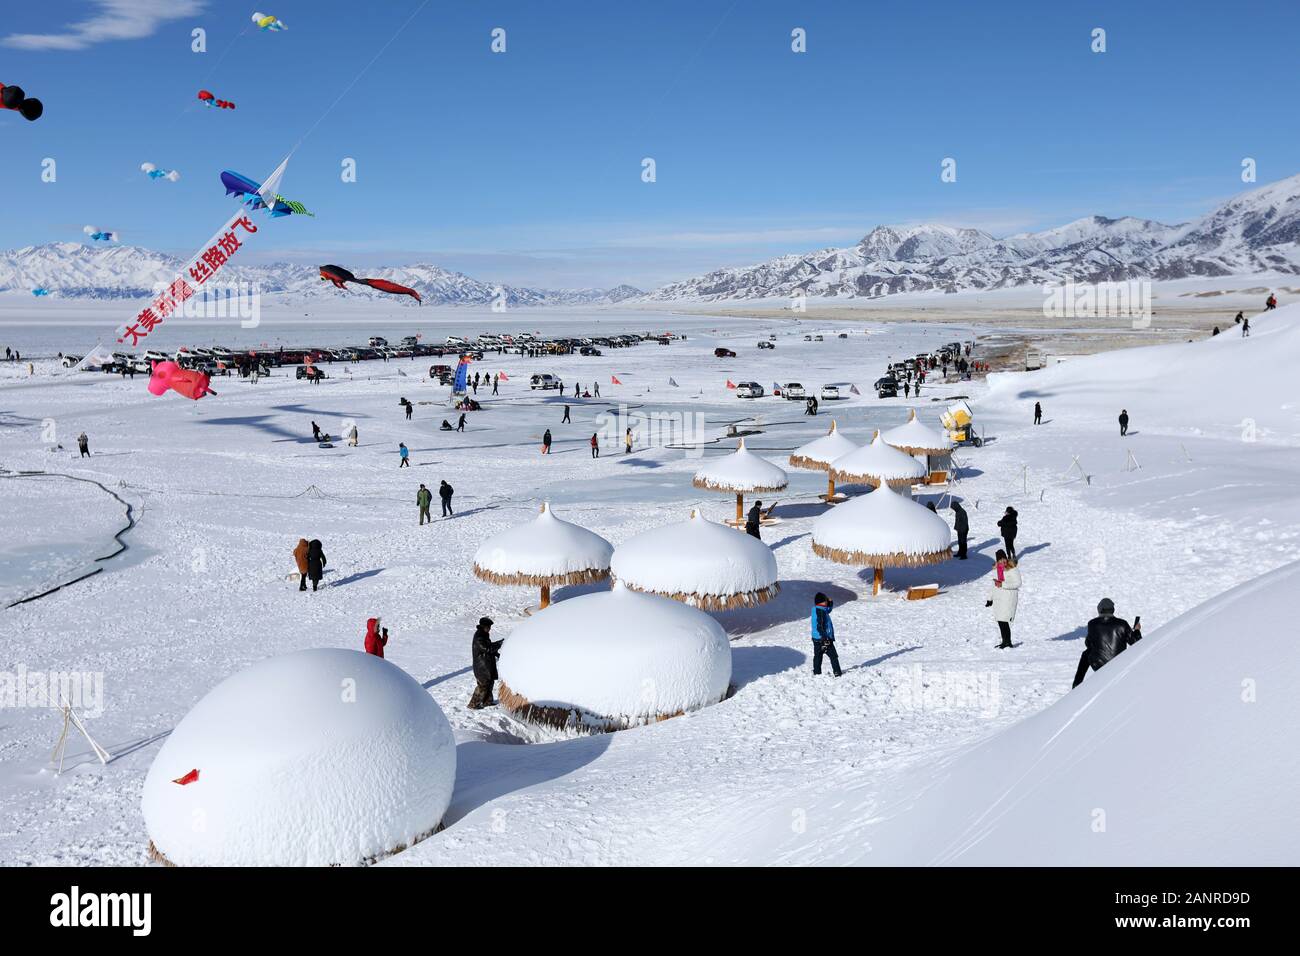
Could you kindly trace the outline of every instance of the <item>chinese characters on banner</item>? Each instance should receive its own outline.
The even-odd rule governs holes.
[[[234,215],[205,245],[182,270],[180,274],[147,306],[139,312],[134,321],[121,329],[117,342],[134,346],[167,318],[207,282],[217,275],[243,245],[241,235],[257,233],[258,228],[242,209]]]

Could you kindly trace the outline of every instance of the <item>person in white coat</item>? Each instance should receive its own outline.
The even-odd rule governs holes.
[[[998,550],[996,554],[996,563],[994,571],[993,588],[985,607],[992,607],[1000,631],[1001,641],[998,647],[1002,649],[1014,647],[1011,641],[1011,624],[1014,620],[1018,602],[1018,594],[1023,582],[1015,559],[1008,557],[1004,551]]]

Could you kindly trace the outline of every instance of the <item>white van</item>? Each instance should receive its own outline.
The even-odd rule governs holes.
[[[801,383],[791,382],[781,386],[782,395],[788,400],[796,400],[805,398],[805,391]]]
[[[539,373],[531,376],[530,381],[530,389],[536,390],[563,389],[563,382],[555,375],[548,373]]]
[[[742,398],[755,398],[762,397],[765,393],[764,389],[758,382],[742,382],[737,387],[737,397]]]

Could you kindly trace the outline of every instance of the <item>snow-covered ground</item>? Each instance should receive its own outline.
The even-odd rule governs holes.
[[[1165,623],[1294,559],[1300,526],[1295,477],[1300,460],[1300,406],[1291,396],[1291,370],[1300,360],[1300,306],[1254,319],[1255,335],[1101,354],[1035,373],[929,387],[921,399],[876,400],[869,387],[887,362],[957,339],[951,327],[924,324],[855,326],[849,338],[803,342],[813,324],[612,311],[419,316],[429,336],[476,328],[677,329],[687,341],[550,360],[490,356],[478,367],[510,377],[460,433],[439,432],[447,394],[424,376],[432,359],[332,367],[320,387],[280,374],[257,383],[218,379],[218,395],[195,403],[101,374],[58,375],[53,361],[0,367],[0,466],[92,479],[132,504],[138,523],[101,573],[39,600],[0,611],[0,661],[7,672],[103,674],[102,711],[86,725],[116,759],[102,767],[75,736],[61,777],[46,764],[61,725],[57,713],[33,707],[0,710],[0,863],[144,864],[142,783],[163,739],[209,689],[248,664],[277,653],[312,647],[360,648],[367,617],[382,616],[392,635],[386,657],[418,679],[446,713],[458,741],[456,786],[442,831],[381,865],[618,863],[943,862],[937,842],[872,856],[876,825],[931,786],[934,767],[1004,763],[1004,752],[980,746],[1086,700],[1123,712],[1126,666],[1161,667]],[[487,537],[534,517],[542,500],[615,544],[701,509],[715,521],[733,516],[735,496],[691,487],[700,463],[734,451],[725,426],[748,418],[760,429],[745,445],[790,472],[771,525],[763,532],[776,557],[782,590],[772,602],[713,615],[731,636],[733,696],[678,718],[613,734],[577,736],[521,725],[497,710],[471,711],[470,635],[485,613],[507,641],[536,591],[488,585],[470,572],[474,552]],[[827,475],[787,468],[789,452],[826,433],[830,417],[858,444],[916,413],[934,427],[947,396],[970,395],[987,444],[958,450],[960,496],[971,516],[971,560],[886,572],[886,593],[871,599],[871,573],[815,557],[809,538]],[[87,561],[113,551],[124,508],[102,488],[63,478],[0,477],[0,592],[8,601],[78,575]],[[1145,645],[1067,697],[1085,626],[1101,596],[1144,621]],[[1019,510],[1023,587],[1011,651],[996,650],[997,628],[985,605],[998,516],[1009,503]],[[168,345],[270,341],[323,344],[410,331],[408,312],[387,327],[301,320],[291,331],[174,328]],[[737,400],[725,380],[859,386],[813,419],[782,399]],[[600,428],[621,403],[688,428],[701,413],[708,443],[691,451],[668,426],[622,455],[622,425]],[[811,676],[808,609],[817,590],[832,596],[843,678]],[[86,328],[5,329],[25,354],[86,350]],[[321,538],[329,563],[321,592],[298,592],[291,551],[300,538]],[[563,398],[526,388],[536,370],[601,387],[602,399],[571,399],[573,424],[561,425]],[[1208,615],[1169,638],[1212,631],[1226,660],[1260,634]],[[416,489],[454,485],[456,517],[417,526]],[[1238,740],[1239,760],[1255,763],[1296,742],[1291,731]],[[1012,860],[1030,832],[993,828],[983,842],[1003,851],[979,858]],[[311,421],[335,436],[355,421],[360,447],[317,448]],[[1168,860],[1220,863],[1215,847],[1190,841]],[[1271,640],[1241,659],[1258,670],[1289,645]],[[940,597],[907,603],[903,589],[938,581]],[[1298,783],[1293,759],[1274,761],[1282,788]],[[1144,798],[1113,787],[1089,807]],[[1176,693],[1182,684],[1144,681],[1141,693]],[[74,436],[85,430],[94,456],[78,460]],[[398,470],[397,442],[409,445],[414,467]],[[926,804],[935,827],[963,822]],[[588,439],[608,435],[601,459],[590,458]],[[1115,418],[1125,406],[1133,421],[1123,440]],[[559,602],[604,584],[558,589]],[[551,456],[538,454],[544,429],[556,439]],[[413,422],[403,420],[400,396],[417,403]],[[986,777],[972,799],[984,799],[1000,778]],[[1034,400],[1044,403],[1044,425],[1031,425]],[[737,359],[714,358],[718,343],[736,350]],[[1297,863],[1292,840],[1279,861]],[[774,332],[776,349],[754,348]],[[1292,824],[1258,818],[1259,829]]]

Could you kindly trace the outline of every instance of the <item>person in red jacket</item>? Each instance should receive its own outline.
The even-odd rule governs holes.
[[[380,618],[376,617],[367,620],[367,631],[364,642],[365,653],[384,658],[384,648],[388,641],[388,632],[386,627],[380,628]]]

